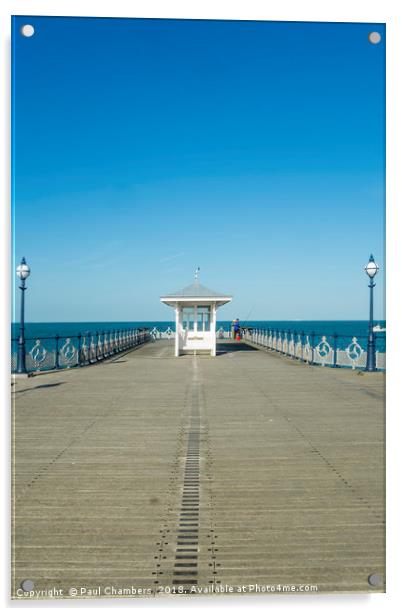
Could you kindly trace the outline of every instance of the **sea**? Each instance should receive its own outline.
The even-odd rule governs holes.
[[[169,327],[174,331],[175,325],[173,321],[122,321],[104,322],[65,322],[25,323],[25,335],[27,342],[27,352],[34,345],[36,340],[40,339],[42,343],[49,350],[54,350],[54,336],[59,335],[61,344],[63,338],[76,338],[79,334],[84,335],[134,328],[156,328],[160,331],[166,331]],[[348,320],[287,321],[271,320],[252,320],[240,322],[240,326],[254,327],[260,329],[266,329],[270,328],[283,331],[290,331],[294,333],[315,334],[315,343],[319,337],[326,336],[331,345],[334,333],[338,336],[337,341],[338,348],[346,348],[355,336],[363,349],[367,349],[368,321]],[[386,344],[385,332],[376,333],[376,347],[378,351],[385,352]],[[13,323],[11,332],[12,338],[12,352],[16,352],[19,323]],[[222,328],[226,331],[230,331],[231,321],[217,321],[217,329]],[[385,329],[385,320],[379,320],[374,323]]]

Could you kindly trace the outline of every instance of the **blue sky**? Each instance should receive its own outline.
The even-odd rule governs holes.
[[[384,25],[122,19],[15,17],[13,32],[13,189],[15,257],[25,256],[32,268],[27,299],[27,321],[170,320],[172,311],[159,303],[159,296],[192,283],[194,268],[201,266],[201,283],[234,295],[233,303],[221,309],[220,318],[245,317],[264,319],[366,319],[368,304],[367,278],[362,270],[372,251],[382,268],[376,285],[376,318],[383,318],[384,251],[385,29]],[[24,23],[34,24],[35,36],[26,39],[18,32]],[[382,34],[381,44],[371,45],[367,36],[374,29]]]

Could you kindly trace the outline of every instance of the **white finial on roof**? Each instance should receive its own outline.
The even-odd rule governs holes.
[[[199,273],[200,271],[200,267],[196,267],[198,268],[195,271],[195,281],[198,282]]]

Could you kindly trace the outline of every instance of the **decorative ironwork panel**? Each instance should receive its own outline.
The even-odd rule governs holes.
[[[59,355],[59,363],[60,367],[70,367],[78,363],[78,350],[72,342],[70,338],[66,338],[64,345],[60,348]]]

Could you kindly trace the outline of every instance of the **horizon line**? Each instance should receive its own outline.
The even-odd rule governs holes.
[[[120,323],[153,322],[151,323],[160,322],[162,323],[167,322],[174,322],[174,319],[168,319],[164,320],[158,319],[138,319],[136,320],[95,320],[89,321],[85,320],[61,321],[25,321],[25,325],[30,324],[42,324],[53,323],[57,324],[70,323]],[[329,321],[349,322],[368,321],[369,319],[365,318],[355,319],[332,319],[328,318],[314,319],[303,319],[299,318],[279,319],[272,318],[268,319],[255,318],[253,319],[238,319],[242,322],[264,321],[289,322],[306,322]],[[233,319],[228,318],[226,319],[217,319],[217,321],[232,321]],[[11,321],[11,325],[19,325],[19,321]],[[373,321],[385,321],[385,318],[377,318]]]

